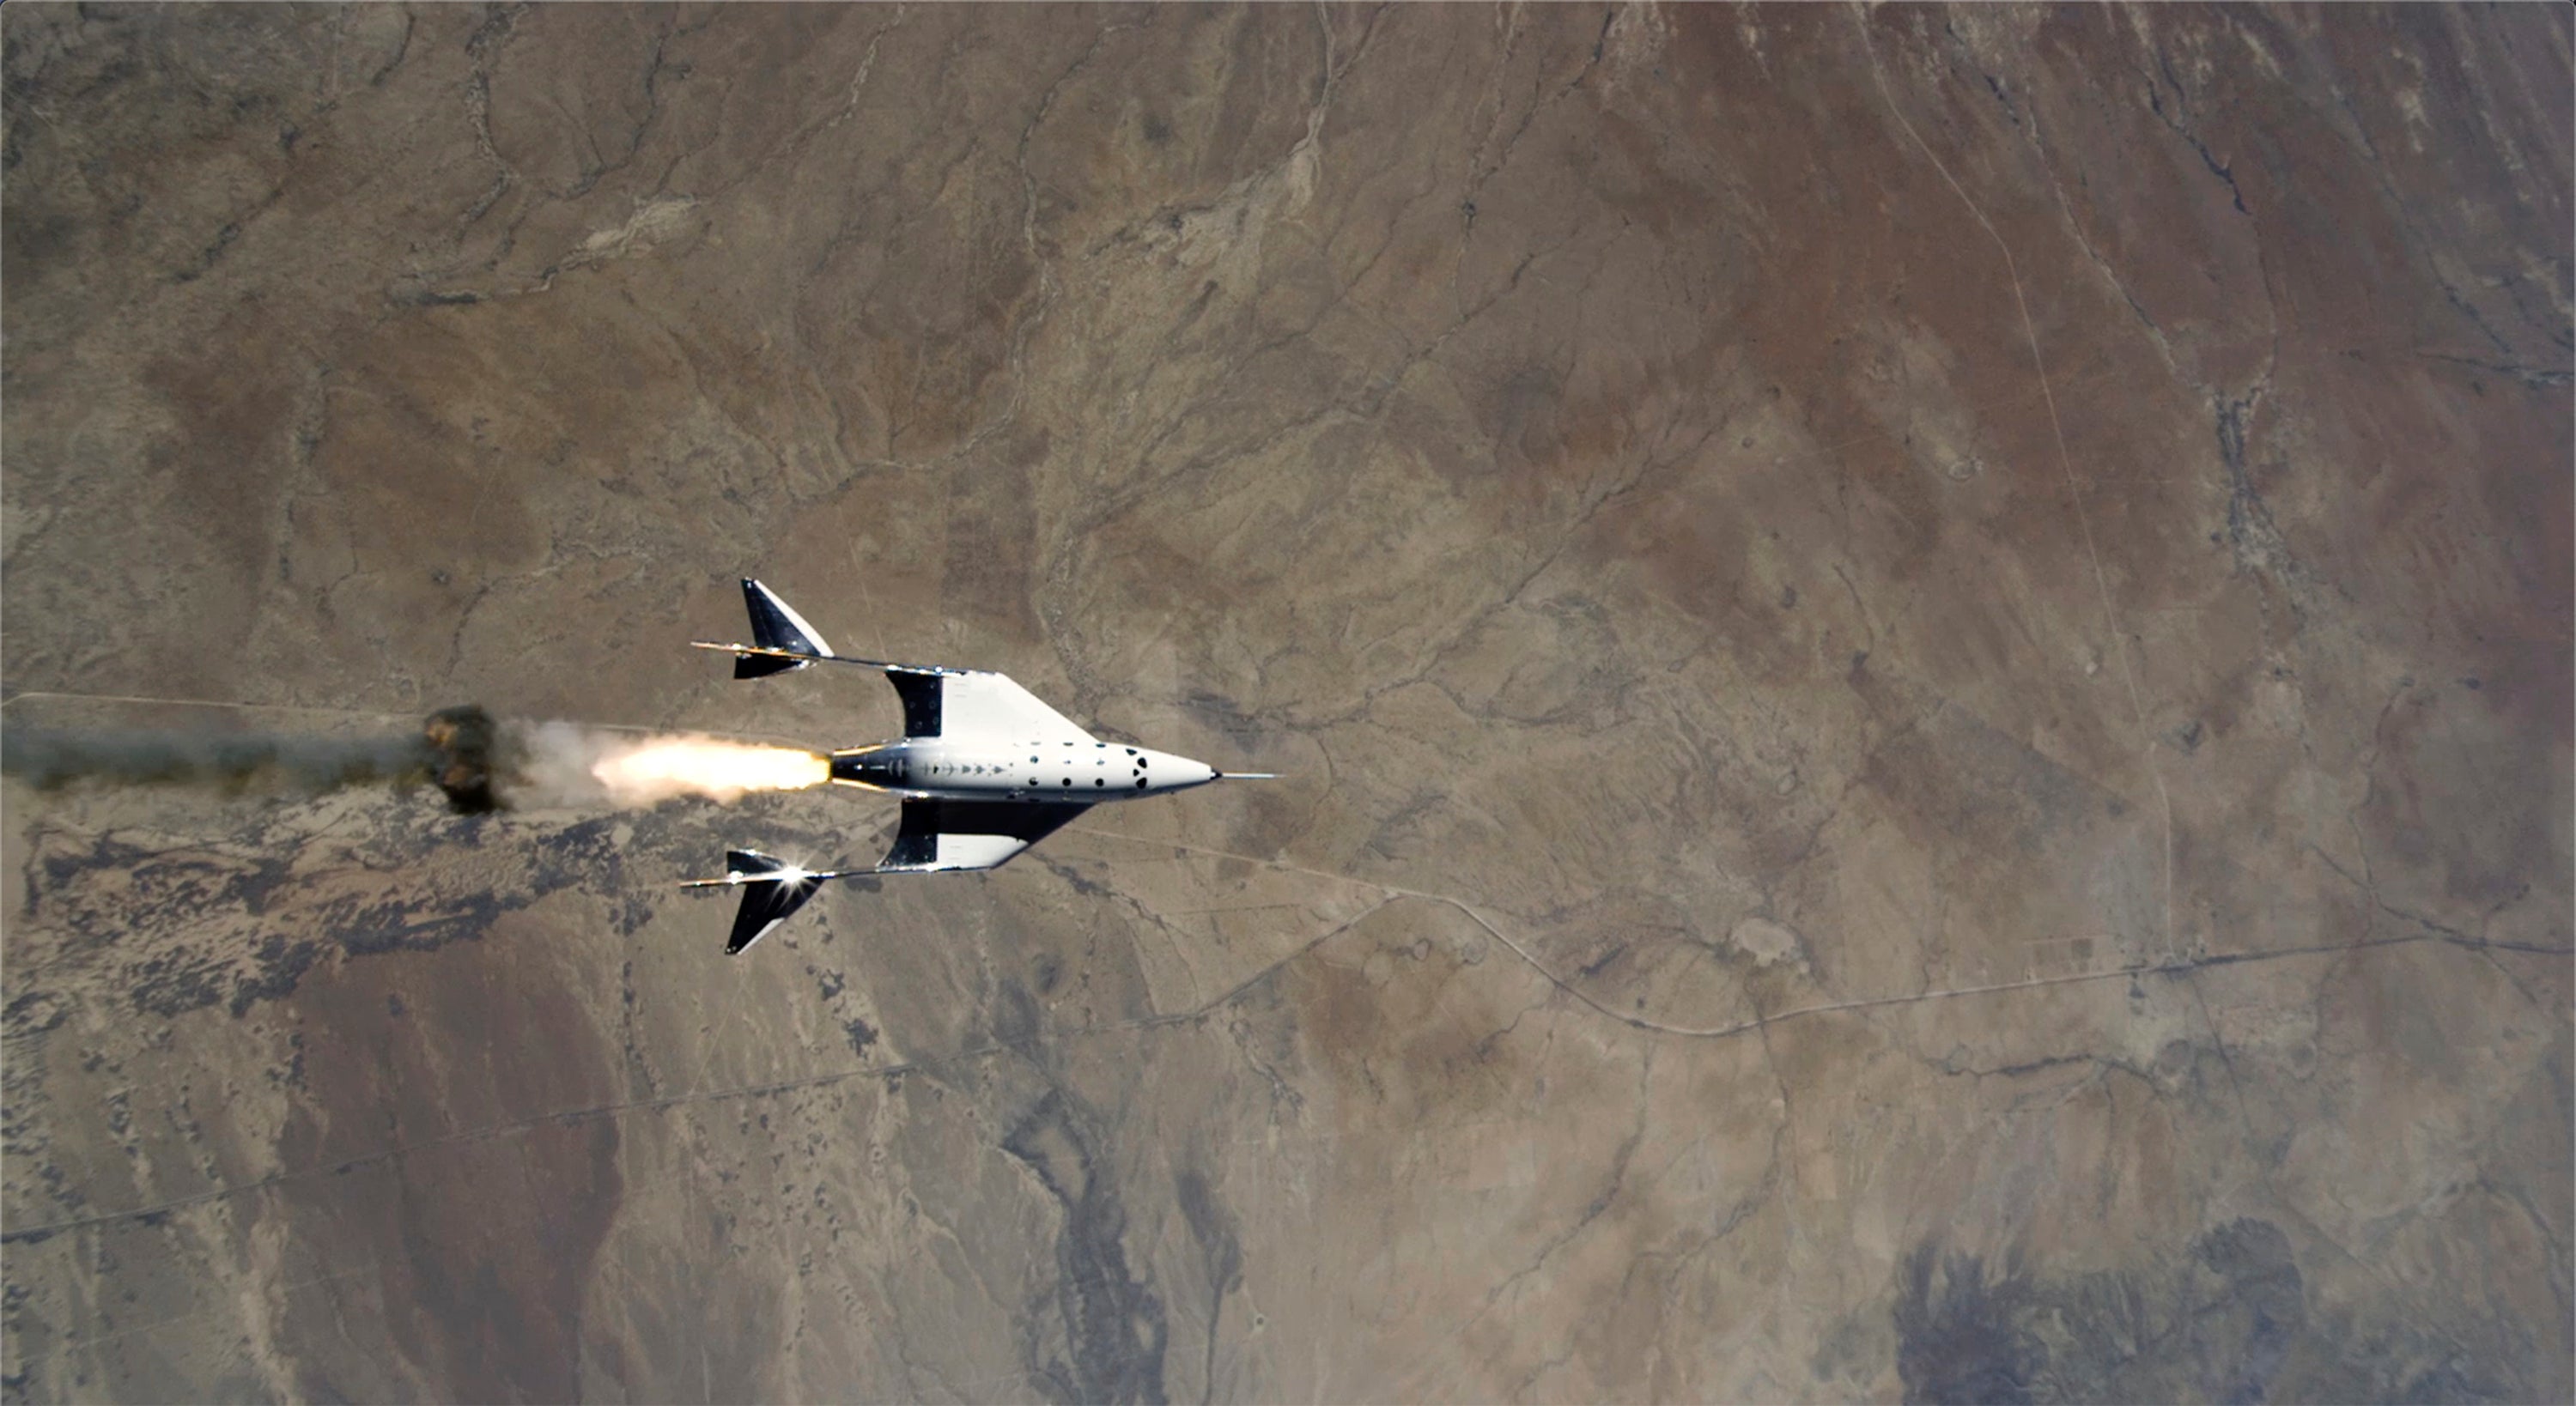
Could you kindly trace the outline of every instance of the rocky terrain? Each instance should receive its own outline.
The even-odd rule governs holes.
[[[419,792],[4,788],[0,1395],[9,1400],[2448,1400],[2570,1397],[2571,965],[2571,20],[2563,7],[9,7],[0,14],[0,656],[7,725],[400,732],[437,707],[847,745],[900,729],[893,693],[864,675],[736,682],[686,640],[740,634],[735,576],[760,574],[852,653],[1004,670],[1100,733],[1285,778],[1097,811],[998,873],[839,885],[741,959],[722,955],[726,910],[670,888],[742,842],[817,862],[875,860],[891,808],[848,795],[458,817]]]

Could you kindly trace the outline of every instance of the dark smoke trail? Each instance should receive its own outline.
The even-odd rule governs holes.
[[[495,809],[496,758],[506,751],[499,730],[481,709],[468,706],[434,713],[416,734],[353,738],[271,733],[219,733],[176,731],[91,731],[9,727],[0,731],[0,771],[49,790],[92,779],[113,784],[186,786],[230,792],[265,790],[315,794],[355,786],[437,784],[459,811],[473,813]]]
[[[805,749],[735,741],[698,734],[647,734],[558,722],[499,721],[469,704],[430,714],[417,734],[352,739],[271,733],[92,731],[9,728],[0,731],[0,770],[46,789],[84,782],[191,786],[233,793],[259,790],[314,794],[360,785],[437,785],[457,811],[470,814],[521,807],[642,808],[681,796],[731,803],[748,793],[811,788],[829,781],[828,757]]]
[[[139,784],[251,787],[271,780],[296,790],[320,790],[390,780],[408,773],[424,779],[431,752],[422,738],[333,739],[261,734],[204,735],[175,732],[70,732],[13,728],[0,735],[0,771],[23,777],[39,787],[53,787],[88,778]]]

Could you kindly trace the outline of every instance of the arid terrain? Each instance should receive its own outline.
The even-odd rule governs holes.
[[[680,893],[732,844],[863,866],[883,854],[892,804],[848,793],[460,817],[420,792],[4,787],[0,1397],[12,1400],[2569,1400],[2571,1382],[2571,708],[2572,23],[2566,7],[7,7],[0,135],[0,657],[7,727],[402,732],[436,707],[847,746],[900,732],[893,691],[856,670],[739,683],[687,640],[742,636],[737,576],[762,576],[850,653],[1007,671],[1088,728],[1278,779],[1097,810],[999,872],[839,884],[741,958],[722,953],[730,906]]]

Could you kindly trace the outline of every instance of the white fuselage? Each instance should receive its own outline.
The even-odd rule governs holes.
[[[1102,803],[1164,794],[1212,782],[1219,774],[1204,763],[1166,753],[1114,743],[982,743],[919,737],[833,753],[832,776],[836,783],[913,797],[1035,803]]]

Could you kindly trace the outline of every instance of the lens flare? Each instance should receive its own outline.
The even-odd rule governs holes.
[[[699,796],[730,803],[748,792],[805,789],[829,780],[829,760],[822,754],[802,749],[730,742],[698,737],[648,739],[612,747],[593,760],[589,773],[619,804],[648,805],[676,796]]]

